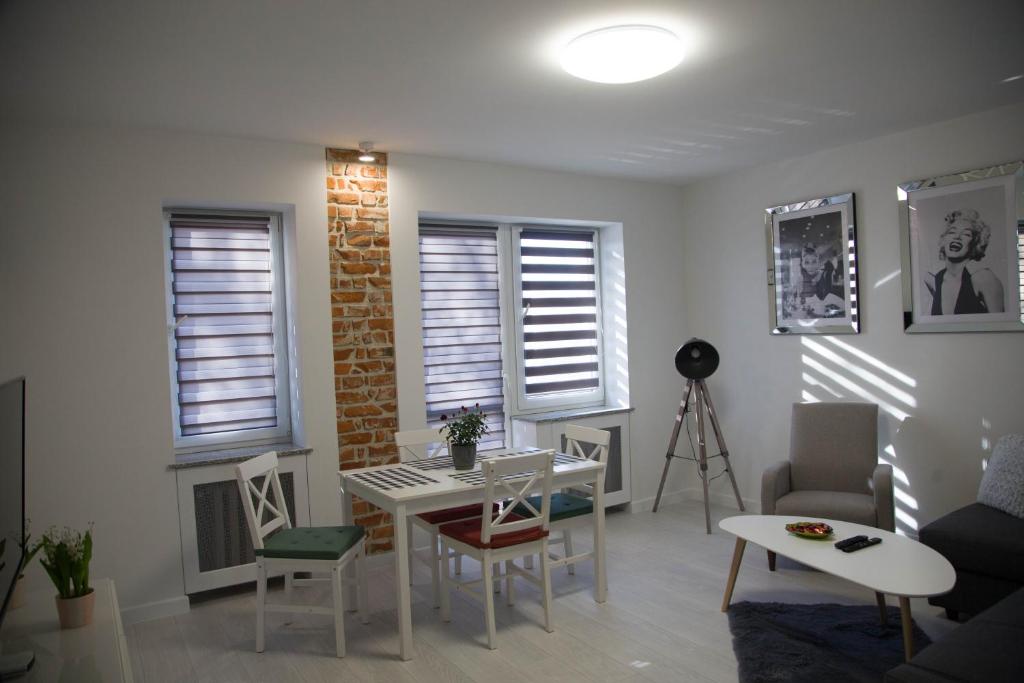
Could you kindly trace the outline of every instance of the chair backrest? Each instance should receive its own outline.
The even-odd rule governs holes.
[[[438,430],[430,428],[400,431],[395,433],[395,441],[399,451],[400,461],[405,462],[422,459],[424,452],[428,458],[436,457],[445,448],[445,441]],[[418,446],[425,446],[425,449],[417,449]]]
[[[278,462],[277,453],[272,451],[239,463],[235,468],[239,489],[254,548],[263,549],[263,538],[279,528],[291,528],[292,526],[277,470]],[[253,480],[263,477],[262,483],[258,486]],[[270,519],[264,523],[265,516],[269,514]],[[272,492],[273,501],[270,500]]]
[[[791,486],[793,490],[810,490],[837,491],[870,494],[871,490],[869,484],[878,461],[878,445],[877,441],[878,405],[865,403],[825,402],[793,405],[791,428],[790,460],[791,464]]]
[[[526,455],[490,459],[480,462],[485,481],[485,491],[484,510],[491,510],[497,500],[508,499],[499,515],[484,515],[481,519],[482,529],[481,538],[484,543],[489,543],[493,535],[526,530],[539,527],[545,530],[549,529],[550,507],[554,458],[554,450],[548,450]],[[536,488],[539,482],[542,490],[540,510],[536,508],[526,499]],[[518,505],[516,515],[523,519],[507,520]]]
[[[564,432],[566,439],[566,451],[571,455],[597,461],[607,465],[611,435],[610,431],[575,425],[567,425]],[[579,484],[573,486],[573,490],[592,495],[593,491],[593,484]]]

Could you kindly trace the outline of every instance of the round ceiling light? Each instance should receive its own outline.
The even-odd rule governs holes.
[[[676,34],[664,28],[648,25],[621,25],[599,29],[580,35],[565,46],[562,54],[561,65],[569,74],[583,79],[601,83],[618,84],[642,81],[661,75],[678,65],[684,56],[684,45]]]

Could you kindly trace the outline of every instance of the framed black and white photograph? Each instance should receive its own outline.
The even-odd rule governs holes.
[[[857,271],[854,193],[845,193],[766,209],[765,223],[767,240],[770,328],[771,334],[855,334],[860,331],[857,289]]]
[[[1024,331],[1021,303],[1024,267],[1024,161],[1007,164],[905,183],[899,186],[904,313],[905,332]]]

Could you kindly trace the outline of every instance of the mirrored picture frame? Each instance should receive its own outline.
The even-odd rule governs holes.
[[[904,332],[908,333],[1024,331],[1024,164],[1023,160],[978,169],[902,183],[897,188],[899,211]]]
[[[854,192],[850,192],[766,208],[765,220],[770,334],[775,335],[806,334],[856,334],[860,332],[860,306],[857,277],[857,247]]]

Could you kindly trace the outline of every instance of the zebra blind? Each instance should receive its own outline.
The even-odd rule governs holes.
[[[598,324],[598,291],[597,287],[595,235],[593,231],[556,231],[523,228],[518,237],[521,280],[521,305],[523,313],[522,342],[524,377],[524,392],[527,398],[573,391],[594,391],[600,389],[600,370]]]
[[[174,333],[174,352],[179,445],[248,440],[288,434],[287,389],[278,391],[279,383],[287,382],[286,359],[276,348],[275,337],[284,338],[283,297],[275,289],[275,278],[279,273],[279,241],[272,216],[240,216],[173,213],[169,215]]]
[[[1019,302],[1021,318],[1021,322],[1024,322],[1024,221],[1018,223],[1017,241],[1018,253],[1018,270],[1019,292]]]
[[[490,431],[480,442],[480,449],[499,448],[505,446],[505,430],[497,237],[494,229],[456,229],[421,226],[419,239],[424,368],[427,420],[429,427],[441,427],[441,415],[450,415],[464,406],[471,408],[478,403],[487,416]]]

